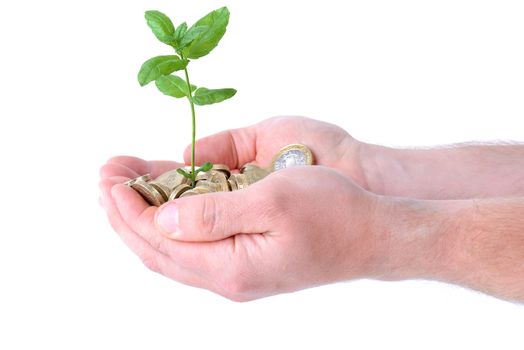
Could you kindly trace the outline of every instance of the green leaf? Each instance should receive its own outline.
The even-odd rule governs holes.
[[[193,102],[198,105],[207,105],[221,102],[232,97],[236,94],[236,90],[231,88],[217,89],[198,88],[194,93]]]
[[[174,36],[175,41],[176,45],[175,46],[177,50],[178,50],[180,46],[181,40],[184,36],[186,33],[188,28],[186,22],[184,22],[178,26],[175,31]]]
[[[207,27],[192,27],[191,29],[186,32],[184,36],[182,37],[178,47],[179,52],[183,50],[189,45],[200,35],[207,30]],[[185,52],[186,55],[189,52]]]
[[[197,171],[202,171],[204,172],[208,171],[212,169],[213,165],[211,162],[207,162],[205,163],[200,167],[199,167]]]
[[[145,11],[145,18],[149,27],[150,27],[157,39],[165,44],[172,45],[174,41],[174,37],[175,29],[173,24],[171,20],[164,14],[158,11]]]
[[[191,95],[188,91],[187,84],[185,80],[177,76],[173,75],[168,75],[164,76],[160,76],[155,82],[157,87],[160,91],[166,95],[178,98],[189,96]],[[191,87],[192,91],[196,87],[192,85]]]
[[[229,19],[229,11],[226,6],[211,12],[199,20],[192,26],[188,30],[182,42],[182,44],[188,45],[184,49],[184,57],[195,59],[207,55],[216,47],[223,36],[225,34]]]
[[[180,168],[175,170],[177,171],[177,172],[187,178],[189,179],[193,178],[191,176],[191,174]]]
[[[155,80],[161,76],[170,74],[176,71],[184,69],[188,65],[189,61],[185,59],[181,59],[175,55],[171,55],[167,56],[159,56],[152,58],[148,60],[142,65],[140,70],[138,74],[138,80],[141,86],[143,86]]]

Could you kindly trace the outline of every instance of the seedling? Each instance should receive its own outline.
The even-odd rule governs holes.
[[[195,170],[195,151],[196,129],[195,104],[199,106],[218,103],[230,98],[236,94],[236,90],[231,88],[215,89],[210,89],[203,87],[198,88],[190,83],[187,67],[190,61],[207,55],[216,47],[225,33],[229,18],[229,12],[227,7],[223,7],[208,14],[199,20],[188,29],[186,22],[181,23],[176,29],[169,17],[158,11],[145,11],[145,18],[153,33],[159,41],[172,47],[178,55],[156,56],[144,62],[138,74],[138,81],[142,87],[153,81],[158,89],[166,95],[177,98],[187,98],[191,107],[192,124],[191,172],[187,172],[183,169],[176,169],[180,174],[191,180],[192,187],[195,187],[196,175],[202,171],[208,171],[213,167],[212,163],[207,162]],[[171,73],[184,70],[185,79]]]

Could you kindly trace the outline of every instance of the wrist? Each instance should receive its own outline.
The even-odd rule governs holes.
[[[454,264],[456,259],[454,255],[457,238],[456,232],[459,228],[462,215],[466,209],[462,201],[434,201],[378,196],[380,198],[376,213],[371,219],[374,223],[372,231],[376,244],[376,257],[371,277],[384,280],[418,279],[419,278],[439,280],[446,280],[451,277]]]
[[[358,170],[356,173],[360,175],[361,180],[360,185],[367,190],[374,193],[384,195],[402,195],[401,191],[396,188],[401,187],[407,175],[401,157],[400,151],[390,148],[382,146],[360,142],[358,142],[358,147],[356,147],[356,153],[354,156],[358,164]],[[395,179],[395,181],[390,183],[388,179]]]
[[[332,166],[350,178],[361,187],[371,192],[382,194],[379,190],[381,180],[380,165],[378,162],[380,153],[377,146],[358,141],[349,135],[343,140],[335,151],[338,156],[338,161],[330,166]]]

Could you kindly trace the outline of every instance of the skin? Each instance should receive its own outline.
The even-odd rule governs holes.
[[[183,164],[164,161],[146,161],[132,157],[114,157],[101,168],[101,202],[114,229],[149,269],[186,284],[207,289],[236,301],[246,301],[323,284],[360,278],[395,280],[418,278],[432,279],[458,284],[511,300],[524,301],[524,155],[524,147],[516,145],[496,146],[477,146],[469,145],[433,150],[397,150],[361,143],[336,126],[306,118],[279,116],[247,128],[230,130],[197,141],[196,164],[206,161],[225,164],[234,170],[249,162],[265,166],[282,146],[291,143],[304,143],[312,149],[317,166],[286,169],[274,173],[244,190],[227,193],[214,193],[178,199],[159,208],[150,206],[133,190],[121,183],[149,172],[154,177]],[[187,164],[191,153],[188,146],[184,156]]]

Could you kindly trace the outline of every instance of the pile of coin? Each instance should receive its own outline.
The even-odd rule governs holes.
[[[139,193],[150,205],[159,206],[168,201],[189,196],[214,192],[241,190],[262,179],[272,172],[289,167],[303,165],[313,165],[313,159],[312,153],[308,147],[301,144],[292,144],[284,147],[273,157],[270,167],[266,169],[250,163],[246,164],[240,168],[240,173],[232,173],[227,165],[219,164],[214,164],[210,170],[205,172],[199,172],[196,177],[195,187],[192,188],[192,184],[191,180],[184,176],[175,169],[166,172],[154,179],[148,174],[135,178],[125,183]],[[191,167],[187,166],[181,168],[187,172],[191,171]]]

